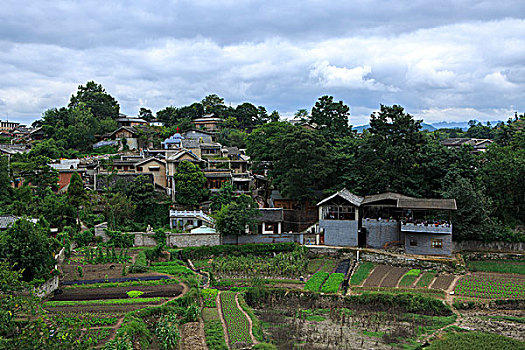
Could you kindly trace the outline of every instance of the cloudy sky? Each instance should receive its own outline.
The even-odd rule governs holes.
[[[91,80],[101,83],[119,102],[123,113],[136,115],[140,107],[147,107],[155,112],[169,105],[182,106],[199,100],[212,92],[234,105],[247,101],[290,116],[300,108],[310,109],[320,95],[330,94],[351,107],[351,125],[365,124],[370,114],[382,104],[400,104],[411,114],[428,122],[467,120],[505,120],[516,111],[525,112],[525,1],[521,0],[433,0],[277,1],[224,0],[150,1],[19,1],[3,0],[0,15],[0,117],[27,123],[39,118],[46,109],[66,105],[77,86]]]

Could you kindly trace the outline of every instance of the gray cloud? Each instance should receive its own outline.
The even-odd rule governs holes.
[[[157,111],[169,105],[185,105],[200,99],[210,93],[217,93],[233,104],[249,101],[288,116],[301,107],[310,109],[320,95],[331,94],[351,105],[352,125],[366,123],[368,115],[382,104],[401,104],[412,114],[430,121],[479,119],[484,120],[505,119],[516,110],[523,109],[525,78],[525,20],[517,15],[525,13],[525,3],[521,1],[443,1],[439,2],[417,1],[390,2],[363,0],[326,2],[322,1],[285,2],[227,1],[174,1],[163,3],[155,1],[126,2],[72,1],[34,2],[29,6],[9,0],[0,15],[0,103],[0,117],[6,115],[27,122],[37,119],[46,109],[65,105],[77,86],[91,79],[100,83],[120,102],[123,112],[134,115],[142,105]]]

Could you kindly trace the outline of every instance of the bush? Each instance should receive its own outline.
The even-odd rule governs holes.
[[[268,256],[273,255],[273,253],[288,252],[293,251],[297,244],[293,243],[277,243],[275,244],[260,244],[232,245],[206,246],[198,247],[189,247],[182,249],[181,253],[183,259],[190,259],[195,260],[218,256],[243,256],[247,255]]]
[[[146,255],[144,251],[141,251],[138,255],[136,260],[134,264],[133,265],[129,267],[129,273],[140,273],[147,272],[148,270]]]
[[[73,236],[73,241],[75,241],[79,247],[82,247],[87,245],[93,241],[94,234],[93,229],[89,229],[84,231],[75,233]]]
[[[128,291],[126,294],[129,296],[127,297],[133,298],[137,298],[144,294],[145,293],[141,291],[137,291],[133,290],[132,291]]]

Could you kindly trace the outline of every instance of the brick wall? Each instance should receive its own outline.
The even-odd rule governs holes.
[[[366,230],[366,243],[368,247],[377,248],[382,248],[386,243],[400,240],[400,222],[395,222],[379,221],[373,220],[367,221],[363,220],[362,225]]]
[[[406,232],[405,235],[405,251],[407,254],[428,255],[441,255],[450,256],[452,253],[452,235],[439,235],[435,234],[415,233],[414,234]],[[442,239],[442,248],[433,248],[431,245],[431,239]],[[415,240],[417,242],[417,246],[411,246],[410,243],[411,240]]]
[[[358,246],[358,222],[354,220],[319,220],[319,227],[324,230],[324,241],[325,245],[340,246]]]

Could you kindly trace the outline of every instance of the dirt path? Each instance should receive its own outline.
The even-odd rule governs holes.
[[[221,292],[219,291],[216,299],[216,303],[218,312],[223,328],[224,337],[225,337],[226,346],[230,349],[230,345],[229,338],[226,325],[225,320],[222,313],[222,309],[220,300],[220,296]]]
[[[445,329],[451,326],[459,326],[462,320],[462,315],[458,310],[453,307],[454,296],[450,294],[454,289],[457,282],[463,275],[457,275],[454,279],[450,284],[448,288],[445,292],[445,298],[444,302],[450,307],[452,312],[457,315],[456,321],[451,324],[449,324],[435,331],[424,338],[423,343],[429,343],[433,339],[439,336],[443,331]]]
[[[244,311],[242,307],[240,306],[238,298],[238,293],[235,294],[235,299],[237,307],[244,315],[247,319],[249,324],[249,333],[253,344],[257,344],[258,342],[255,338],[252,331],[253,329],[253,324],[251,319],[248,314]]]

